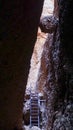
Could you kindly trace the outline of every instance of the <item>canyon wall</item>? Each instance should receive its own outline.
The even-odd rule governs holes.
[[[0,129],[3,130],[11,130],[15,129],[16,130],[21,128],[22,126],[22,114],[23,100],[26,82],[30,64],[30,60],[32,53],[34,45],[36,39],[36,35],[40,17],[42,9],[43,4],[43,0],[39,1],[40,0],[36,0],[27,1],[20,0],[16,1],[12,1],[6,0],[8,1],[3,1],[1,0],[0,3],[1,9],[0,14],[1,18],[0,21],[1,25],[0,32]],[[56,130],[65,129],[72,130],[73,128],[73,49],[72,51],[73,45],[73,13],[72,15],[73,9],[73,1],[71,0],[70,1],[66,0],[59,0],[57,6],[59,5],[59,22],[54,31],[53,34],[49,34],[44,47],[39,77],[38,78],[38,83],[40,88],[40,85],[44,92],[44,94],[47,100],[46,102],[47,104],[47,122],[46,129],[51,130]],[[55,16],[58,16],[57,12],[56,14],[57,8],[55,12]]]
[[[47,113],[47,122],[46,129],[49,130],[55,130],[66,129],[70,130],[73,129],[73,93],[73,57],[73,50],[72,52],[73,44],[73,22],[73,17],[72,13],[73,9],[73,2],[71,1],[65,1],[61,0],[56,3],[54,3],[58,5],[54,7],[59,7],[54,9],[54,15],[57,19],[58,15],[57,10],[59,13],[59,21],[56,27],[58,27],[53,30],[52,34],[50,34],[51,24],[52,20],[51,18],[49,23],[49,17],[45,17],[41,22],[41,26],[42,31],[45,30],[45,32],[48,32],[48,37],[44,45],[44,48],[42,58],[40,71],[38,81],[39,87],[39,89],[41,85],[45,95],[46,99]],[[58,1],[54,1],[56,2]]]
[[[36,38],[37,31],[40,17],[42,11],[43,1],[44,0],[33,0],[35,1],[32,0],[28,2],[27,0],[18,0],[8,1],[10,0],[3,1],[1,0],[0,3],[0,26],[1,24],[0,31],[0,130],[7,130],[20,129],[22,126],[22,115],[23,103],[25,88],[27,80],[27,77],[29,69],[30,64],[30,60],[33,50],[34,45]]]

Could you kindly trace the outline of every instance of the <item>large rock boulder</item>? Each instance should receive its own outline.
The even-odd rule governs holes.
[[[50,34],[54,32],[56,27],[57,27],[58,23],[58,18],[57,18],[53,16],[47,16],[43,18],[41,18],[39,26],[40,26],[42,32],[49,33],[50,33]]]

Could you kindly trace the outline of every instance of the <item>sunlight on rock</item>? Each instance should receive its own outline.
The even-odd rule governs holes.
[[[35,44],[33,53],[31,61],[29,74],[26,88],[26,93],[29,93],[30,89],[34,91],[35,91],[37,86],[38,86],[37,83],[39,72],[40,67],[41,63],[41,59],[43,50],[44,44],[47,38],[48,34],[49,33],[45,33],[41,32],[40,28],[38,28],[37,37],[36,43]],[[43,9],[41,17],[43,17],[49,15],[53,15],[54,5],[54,0],[45,0],[44,2]]]
[[[38,27],[37,38],[34,48],[30,64],[30,68],[28,78],[26,89],[25,95],[25,99],[27,97],[29,97],[25,103],[24,104],[23,112],[25,122],[24,120],[24,125],[28,124],[30,126],[26,126],[25,127],[25,130],[44,130],[48,129],[46,127],[47,118],[46,107],[46,101],[44,95],[44,89],[46,81],[45,78],[47,67],[48,57],[48,55],[46,55],[47,57],[43,56],[44,49],[47,53],[48,53],[48,50],[47,49],[49,49],[47,46],[46,50],[45,50],[45,46],[46,40],[49,34],[47,33],[42,32],[40,28],[41,27]],[[36,94],[37,93],[38,93],[39,103],[38,108],[39,106],[39,115],[38,117],[40,118],[39,125],[36,125],[40,127],[40,128],[33,126],[35,127],[30,128],[28,127],[31,126],[28,122],[28,119],[30,120],[31,119],[29,113],[31,113],[30,110],[31,101],[30,97],[31,99],[31,94],[29,93],[33,93],[32,92]],[[54,0],[45,0],[44,2],[43,11],[40,19],[45,16],[53,15],[54,4]],[[28,117],[27,121],[25,118],[27,114],[28,116]],[[45,72],[43,71],[44,69],[45,71]],[[28,107],[30,108],[27,108]]]

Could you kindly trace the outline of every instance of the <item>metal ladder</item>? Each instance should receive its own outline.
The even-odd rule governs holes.
[[[38,93],[30,93],[30,127],[35,126],[40,127],[39,116],[39,100]]]

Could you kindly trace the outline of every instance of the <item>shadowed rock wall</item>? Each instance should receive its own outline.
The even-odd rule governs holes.
[[[28,73],[30,64],[30,60],[32,53],[34,45],[36,39],[36,35],[40,17],[42,11],[43,1],[44,0],[32,0],[28,2],[29,1],[23,0],[18,0],[8,1],[10,0],[3,1],[1,0],[0,3],[0,10],[1,8],[0,15],[0,26],[1,24],[0,31],[0,130],[11,130],[17,127],[19,130],[22,126],[22,114],[23,100],[25,87]]]
[[[59,4],[60,10],[59,16],[60,20],[60,34],[62,45],[66,54],[68,58],[72,59],[72,60],[73,63],[73,58],[72,58],[73,54],[73,49],[72,51],[73,45],[73,13],[72,15],[73,9],[73,1],[72,0],[68,1],[69,0],[63,1],[65,0],[60,0]]]
[[[42,83],[42,85],[46,96],[47,102],[47,128],[45,129],[50,130],[55,130],[66,129],[70,130],[73,129],[73,48],[73,14],[72,16],[73,8],[73,2],[71,1],[58,0],[58,5],[56,0],[55,3],[54,15],[57,17],[58,17],[58,13],[56,11],[60,12],[59,13],[59,23],[55,31],[55,28],[53,29],[54,33],[50,35],[50,33],[45,43],[42,57],[40,73],[38,80],[39,84],[40,87]],[[45,32],[49,33],[51,19],[48,18],[50,17],[44,17],[46,18],[42,19],[40,26],[43,32],[45,28]],[[57,6],[55,5],[57,4]],[[58,6],[59,4],[59,8]]]
[[[65,0],[59,0],[59,19],[60,35],[60,51],[61,49],[60,58],[60,62],[61,72],[58,76],[58,78],[60,74],[59,83],[60,81],[60,96],[58,97],[59,101],[57,105],[58,106],[56,110],[57,110],[55,114],[55,119],[53,125],[53,130],[63,129],[67,129],[69,130],[73,129],[73,12],[72,14],[73,10],[73,2],[72,0],[68,1],[69,0],[63,1]]]

